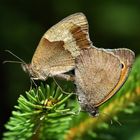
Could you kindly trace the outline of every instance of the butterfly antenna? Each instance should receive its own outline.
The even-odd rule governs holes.
[[[4,61],[3,63],[11,62],[14,63],[24,63],[25,65],[25,62],[20,58],[9,50],[4,50],[9,53],[13,56],[19,60],[20,60],[20,62],[16,61]]]
[[[23,62],[17,61],[8,61],[10,60],[6,61],[8,60],[2,62],[3,64],[8,63],[16,63],[23,64]]]
[[[62,92],[66,94],[71,94],[71,93],[64,91],[61,87],[53,76],[52,77],[54,81],[61,91]]]

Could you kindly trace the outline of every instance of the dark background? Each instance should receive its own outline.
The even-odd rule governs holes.
[[[107,48],[122,48],[124,47],[132,49],[137,55],[140,53],[140,1],[136,0],[108,0],[104,1],[96,0],[57,0],[41,0],[37,1],[33,0],[1,0],[0,5],[0,126],[2,131],[4,131],[3,125],[7,122],[15,104],[20,94],[25,94],[24,91],[28,90],[30,86],[30,81],[28,76],[24,73],[19,64],[14,64],[10,63],[6,64],[1,64],[5,60],[16,60],[14,57],[3,51],[6,49],[11,51],[18,56],[28,63],[30,62],[35,49],[40,39],[47,29],[65,17],[71,14],[78,12],[82,12],[86,15],[89,22],[90,37],[96,47]]]

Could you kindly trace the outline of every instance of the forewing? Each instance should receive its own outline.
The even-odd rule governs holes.
[[[51,75],[54,75],[66,72],[74,68],[75,64],[74,60],[69,51],[65,50],[63,46],[64,44],[64,42],[63,41],[59,41],[51,42],[44,38],[40,41],[40,45],[39,48],[37,48],[32,60],[32,62],[31,64],[34,71],[38,71],[40,73],[47,73]]]
[[[120,78],[121,72],[121,65],[120,60],[116,56],[111,53],[104,51],[106,50],[94,48],[91,48],[87,50],[83,50],[81,54],[76,60],[76,68],[75,70],[77,90],[79,92],[77,93],[80,99],[80,100],[84,100],[81,98],[85,98],[85,101],[93,106],[97,107],[101,104],[107,100],[113,95],[112,92],[113,90],[116,86],[117,85]]]

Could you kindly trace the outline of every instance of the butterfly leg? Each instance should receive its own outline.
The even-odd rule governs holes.
[[[30,82],[31,84],[30,89],[32,89],[33,83],[37,89],[37,85],[34,80],[36,80],[34,78],[30,78]]]

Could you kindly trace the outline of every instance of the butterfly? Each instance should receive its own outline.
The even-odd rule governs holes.
[[[126,80],[130,71],[135,57],[134,52],[130,50],[125,48],[115,49],[103,49],[97,48],[92,46],[91,48],[83,50],[81,50],[81,55],[76,58],[75,78],[75,82],[77,87],[77,93],[76,91],[77,96],[82,108],[86,111],[89,112],[90,115],[94,116],[98,116],[99,112],[97,108],[109,99],[119,90]]]

